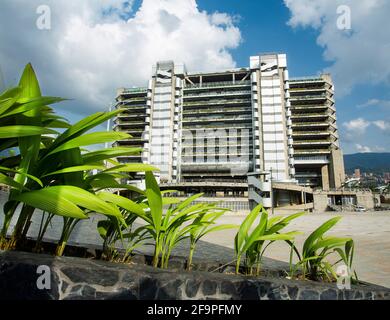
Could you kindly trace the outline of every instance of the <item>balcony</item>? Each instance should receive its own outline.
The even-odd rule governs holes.
[[[224,96],[222,97],[229,96],[249,96],[251,95],[251,91],[235,91],[227,92],[229,91],[226,91],[222,92],[207,92],[199,94],[196,95],[192,93],[192,95],[184,95],[184,99],[186,100],[193,99],[197,99],[205,97],[219,97]]]
[[[125,102],[122,102],[117,105],[117,109],[119,107],[125,109],[126,111],[129,110],[129,111],[142,110],[142,111],[146,109],[146,105],[135,104],[133,105],[129,104],[126,100]]]
[[[205,107],[213,105],[224,105],[222,106],[230,105],[245,104],[250,105],[252,100],[248,99],[221,99],[219,100],[210,100],[190,101],[192,102],[185,101],[183,104],[184,107],[197,106],[203,106]]]
[[[233,81],[229,81],[211,82],[204,82],[201,84],[189,84],[187,83],[186,87],[183,89],[186,91],[195,91],[204,89],[215,88],[234,88],[246,86],[250,86],[251,84],[252,83],[248,80],[244,80],[246,81],[237,81],[233,83]]]
[[[299,150],[295,150],[295,155],[299,156],[300,155],[308,155],[325,154],[330,154],[331,152],[330,150],[324,149],[311,149],[303,150],[305,149],[301,149]],[[298,164],[297,161],[296,164]]]
[[[292,134],[293,136],[293,137],[310,136],[328,136],[332,133],[325,131],[310,131],[298,132],[294,130]]]
[[[120,94],[132,94],[147,93],[147,88],[121,88],[123,89],[119,89],[118,92]]]
[[[308,95],[296,96],[292,96],[290,97],[290,101],[294,101],[305,100],[324,100],[328,98],[329,97],[325,94],[321,94],[317,95]]]
[[[329,162],[328,157],[327,155],[320,156],[318,155],[313,154],[315,155],[301,156],[296,156],[295,159],[295,165],[299,165],[316,164],[321,164],[321,165],[330,163]]]
[[[332,143],[329,141],[314,141],[316,140],[299,141],[295,140],[293,144],[295,150],[304,150],[304,149],[329,147]]]
[[[127,115],[121,114],[114,118],[114,122],[118,124],[123,124],[127,122],[141,121],[145,121],[146,117],[146,115],[144,114],[135,114]]]
[[[192,123],[211,122],[220,122],[243,121],[251,121],[252,119],[252,117],[248,115],[249,116],[241,116],[231,117],[225,116],[215,117],[213,114],[212,116],[214,117],[207,116],[209,117],[186,118],[183,119],[183,123]]]
[[[297,78],[294,78],[290,79],[290,84],[309,83],[328,83],[325,79],[316,77],[317,78],[309,77],[301,77]]]
[[[313,127],[328,127],[330,124],[326,122],[301,122],[303,123],[294,122],[292,125],[293,129],[294,128],[298,127],[296,128]]]
[[[290,89],[291,94],[298,93],[306,92],[310,93],[319,92],[323,92],[327,91],[327,88],[325,86],[321,87],[312,88],[294,87],[293,85]]]
[[[313,119],[320,118],[318,119],[328,118],[329,116],[329,114],[327,113],[295,113],[290,117],[293,119]]]
[[[237,124],[233,124],[233,123],[228,127],[224,124],[220,122],[218,125],[214,124],[210,124],[194,125],[186,124],[184,125],[184,129],[191,131],[196,131],[208,129],[209,130],[220,130],[218,129],[229,130],[231,129],[236,130],[250,130],[252,129],[252,125],[247,125],[241,124],[243,125]]]
[[[214,109],[208,108],[203,108],[199,109],[189,110],[184,110],[183,115],[186,116],[191,116],[195,115],[195,114],[200,116],[205,115],[209,115],[214,114],[212,115],[225,114],[237,114],[244,113],[251,114],[251,108],[239,108],[241,109],[234,108],[230,108],[218,109],[212,108]]]

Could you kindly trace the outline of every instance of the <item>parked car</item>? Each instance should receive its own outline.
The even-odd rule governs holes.
[[[367,211],[365,207],[361,205],[357,205],[355,208],[355,211],[358,212],[366,212]]]

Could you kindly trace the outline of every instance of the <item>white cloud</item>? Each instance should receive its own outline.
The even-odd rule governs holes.
[[[348,122],[344,122],[343,125],[345,127],[349,134],[354,135],[363,135],[366,131],[370,124],[370,122],[362,118],[358,118],[356,119],[351,120]]]
[[[355,147],[357,151],[362,153],[379,152],[384,152],[385,150],[385,148],[377,146],[371,147],[359,144],[355,144]]]
[[[390,123],[389,121],[379,120],[377,121],[375,121],[372,123],[380,129],[384,131],[389,131],[390,133]]]
[[[371,99],[366,102],[357,106],[360,108],[363,108],[373,106],[390,107],[390,100],[389,100]]]
[[[293,27],[311,27],[317,29],[319,33],[317,40],[318,44],[324,48],[324,57],[333,63],[327,71],[332,73],[337,87],[338,94],[347,94],[355,85],[369,82],[374,83],[390,83],[390,64],[388,58],[390,54],[389,32],[390,28],[390,20],[388,16],[390,9],[390,1],[385,0],[283,0],[291,12],[289,25]],[[351,10],[352,30],[338,30],[337,25],[338,14],[336,9],[341,5],[348,5]]]
[[[356,144],[355,146],[358,152],[365,153],[367,153],[372,152],[371,148],[367,146],[359,145],[361,144]]]
[[[35,23],[38,16],[35,11],[41,0],[4,0],[0,12],[0,59],[8,85],[12,82],[16,83],[20,71],[27,62],[32,61],[39,76],[46,94],[54,94],[77,99],[71,106],[72,110],[78,113],[89,113],[93,111],[105,109],[115,95],[116,88],[135,85],[146,86],[146,81],[151,75],[152,66],[156,61],[172,59],[178,62],[184,62],[189,70],[221,69],[235,67],[235,63],[229,50],[237,47],[241,40],[240,30],[236,27],[234,18],[224,13],[209,13],[199,10],[195,0],[144,0],[137,12],[132,11],[132,1],[118,0],[85,0],[81,1],[69,0],[46,0],[52,11],[52,29],[48,31],[37,30]]]

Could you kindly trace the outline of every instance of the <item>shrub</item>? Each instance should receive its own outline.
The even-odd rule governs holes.
[[[354,241],[350,238],[342,238],[331,236],[324,237],[325,233],[335,226],[342,217],[334,217],[324,223],[310,234],[303,244],[302,253],[299,253],[294,245],[290,248],[296,252],[299,262],[294,266],[292,266],[292,252],[291,250],[290,260],[291,276],[292,278],[300,266],[302,269],[302,275],[304,279],[307,277],[312,280],[325,280],[332,281],[337,279],[337,276],[334,270],[334,266],[340,262],[344,262],[351,270],[352,266],[354,249]],[[335,263],[330,263],[328,259],[328,257],[335,253],[340,257]],[[354,273],[356,281],[358,276]]]
[[[241,225],[236,235],[234,246],[237,260],[236,263],[236,273],[239,273],[242,256],[245,255],[244,265],[245,273],[252,275],[259,275],[262,258],[269,245],[276,241],[291,241],[299,232],[294,231],[286,233],[280,233],[281,230],[289,224],[292,220],[297,218],[304,214],[303,212],[291,215],[285,218],[278,216],[269,218],[266,210],[260,204],[252,210],[252,211],[245,219]],[[259,218],[259,222],[252,232],[250,229],[257,218]]]

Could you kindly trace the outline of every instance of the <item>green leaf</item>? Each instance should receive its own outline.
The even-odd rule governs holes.
[[[0,127],[0,139],[9,138],[23,137],[30,136],[38,136],[42,134],[54,134],[57,132],[55,131],[47,128],[37,127],[39,126],[19,125],[15,125],[11,126],[4,126]]]
[[[19,170],[10,169],[6,167],[0,166],[0,171],[3,171],[7,172],[16,173],[21,175],[27,177],[36,182],[42,187],[43,187],[43,185],[42,181],[38,178],[32,175],[22,172]]]
[[[68,122],[59,120],[57,119],[52,119],[54,120],[48,119],[50,120],[45,120],[43,123],[44,126],[50,128],[65,128],[65,129],[70,127],[70,124]]]
[[[100,236],[104,239],[108,238],[107,237],[107,234],[108,230],[111,225],[111,221],[107,220],[99,220],[97,224],[97,229]]]
[[[19,103],[23,103],[23,99],[29,98],[33,98],[41,96],[41,94],[40,87],[33,68],[31,64],[32,63],[30,63],[26,65],[26,66],[23,73],[19,83],[19,86],[21,89],[20,99],[18,101]]]
[[[230,224],[226,224],[224,225],[220,225],[213,227],[212,227],[208,229],[203,233],[202,232],[202,236],[204,236],[210,233],[224,230],[237,228],[239,227],[238,225]]]
[[[19,194],[13,197],[12,201],[13,200],[22,202],[30,206],[41,210],[47,212],[62,216],[67,217],[78,219],[84,219],[88,218],[79,207],[78,207],[60,193],[57,192],[48,188],[35,191],[27,192]]]
[[[82,166],[78,166],[70,167],[59,170],[43,175],[42,177],[46,177],[46,176],[62,174],[69,173],[84,171],[88,171],[96,169],[99,170],[103,170],[107,168],[105,166],[89,165],[80,165]]]
[[[278,232],[285,227],[293,220],[305,214],[305,212],[299,212],[301,213],[292,214],[276,223],[270,228],[267,231],[267,233],[271,233],[270,234]]]
[[[83,134],[84,133],[97,126],[118,114],[124,110],[119,109],[111,112],[99,112],[86,117],[81,120],[73,125],[56,139],[56,140],[48,151],[50,152],[65,142]]]
[[[162,214],[163,206],[162,202],[162,198],[159,187],[156,180],[151,172],[146,172],[145,176],[146,185],[146,189],[145,193],[148,200],[149,205],[151,213],[152,219],[156,234],[159,234],[161,226]]]
[[[254,242],[258,241],[261,236],[263,236],[266,229],[267,223],[268,213],[264,210],[263,209],[259,224],[247,238],[244,247],[242,248],[242,252],[246,252],[254,243]]]
[[[7,98],[9,99],[0,100],[0,116],[5,112],[14,104],[15,104],[17,98]]]
[[[21,159],[19,170],[25,173],[29,172],[32,165],[37,161],[41,144],[41,133],[32,135],[18,135],[18,143]],[[41,96],[41,92],[37,78],[31,64],[27,64],[25,68],[19,83],[19,87],[22,89],[17,103],[22,103]],[[42,116],[40,108],[36,108],[24,113],[22,118],[21,116],[16,117],[16,125],[27,125],[33,127],[41,127],[41,116]],[[21,175],[17,174],[14,180],[22,184],[25,184],[25,177]],[[56,133],[55,131],[51,130],[47,133]],[[44,128],[47,132],[49,129]]]
[[[314,242],[322,237],[324,233],[325,233],[333,227],[341,218],[340,216],[332,218],[324,223],[309,235],[309,236],[304,243],[303,248],[303,256],[307,256],[306,255],[311,248]]]
[[[8,89],[0,94],[0,103],[3,99],[4,100],[11,98],[15,98],[19,97],[19,96],[21,92],[21,88],[19,87],[15,87]]]
[[[30,192],[30,194],[34,193],[36,196],[43,194],[47,196],[51,195],[58,200],[63,199],[67,200],[75,205],[82,207],[95,212],[113,216],[122,219],[122,215],[117,208],[105,202],[97,196],[85,190],[78,187],[72,186],[54,186],[35,191]],[[45,211],[52,212],[47,210]]]
[[[130,164],[125,164],[107,169],[107,170],[104,171],[108,173],[111,172],[144,172],[155,171],[159,171],[159,169],[155,167],[148,164],[138,163],[128,163]]]
[[[84,163],[88,163],[105,160],[108,159],[115,157],[136,154],[140,153],[142,150],[142,148],[138,148],[118,147],[112,147],[114,148],[105,149],[87,153],[82,155],[84,162]]]
[[[177,210],[181,210],[185,208],[192,203],[192,202],[201,197],[205,194],[204,193],[201,193],[194,195],[190,197],[185,200],[178,206],[177,205]]]
[[[295,232],[291,232],[280,234],[274,234],[264,235],[257,238],[257,240],[264,241],[269,241],[286,240],[290,240],[294,239],[295,236],[303,233],[299,232],[293,231]]]
[[[134,213],[141,218],[148,222],[152,222],[147,217],[142,207],[138,204],[129,199],[126,198],[118,195],[106,192],[100,192],[97,194],[99,198],[107,202],[113,203],[114,204],[130,212]]]
[[[23,185],[15,181],[11,178],[1,173],[0,174],[0,183],[2,183],[8,186],[18,190],[21,191],[24,189],[26,189]]]
[[[96,132],[88,134],[82,135],[66,142],[60,145],[48,154],[49,155],[62,151],[89,145],[99,144],[107,142],[127,139],[130,137],[128,134],[120,132]]]
[[[344,246],[347,242],[351,240],[351,238],[342,238],[332,237],[328,237],[318,241],[312,246],[311,250],[315,252],[317,250],[321,248],[332,248],[338,246]]]
[[[174,204],[180,203],[181,201],[182,200],[178,198],[168,197],[164,197],[163,200],[163,204],[164,206]]]
[[[2,118],[9,117],[9,116],[24,113],[38,108],[42,108],[48,104],[51,104],[59,102],[66,100],[58,97],[39,97],[41,96],[37,97],[29,98],[25,103],[16,105],[12,110],[9,110],[1,115]]]
[[[253,223],[258,216],[263,207],[261,206],[263,205],[257,205],[251,212],[244,220],[241,225],[235,238],[235,245],[236,253],[240,252],[243,247],[245,238],[248,236],[248,232]]]

